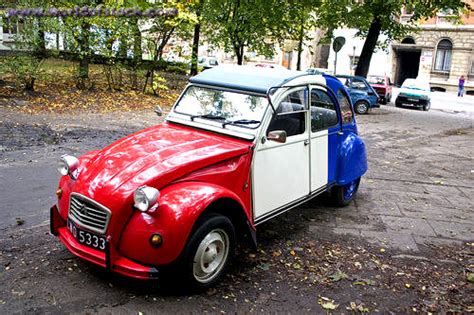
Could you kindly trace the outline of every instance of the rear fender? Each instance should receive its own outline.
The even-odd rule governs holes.
[[[367,162],[365,145],[361,138],[356,134],[352,132],[349,132],[341,144],[339,152],[339,170],[336,182],[337,185],[345,185],[361,177],[367,171],[368,167]]]
[[[220,186],[201,182],[180,182],[164,188],[158,201],[159,205],[155,211],[147,212],[135,211],[123,232],[120,242],[119,250],[121,254],[132,260],[145,264],[154,266],[169,264],[176,260],[183,250],[196,222],[203,212],[212,204],[219,200],[230,199],[239,204],[241,208],[234,211],[242,211],[249,222],[248,213],[239,197],[231,191]],[[155,233],[162,235],[163,243],[158,249],[150,245],[150,236]]]

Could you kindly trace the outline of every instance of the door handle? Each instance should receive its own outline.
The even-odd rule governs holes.
[[[338,136],[342,136],[344,134],[343,131],[338,131],[337,134]]]
[[[304,141],[304,145],[307,146],[310,144],[310,139],[309,141],[308,139]]]

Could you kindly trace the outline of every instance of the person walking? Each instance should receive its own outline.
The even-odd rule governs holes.
[[[463,75],[461,75],[460,79],[459,77],[458,88],[458,97],[463,97],[464,91],[464,89],[465,79]]]

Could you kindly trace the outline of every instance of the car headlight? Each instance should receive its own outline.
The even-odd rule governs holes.
[[[155,189],[156,188],[145,186],[143,186],[139,188],[134,192],[134,207],[144,212],[146,211],[155,204],[160,195],[159,190]]]
[[[67,154],[62,156],[61,157],[58,164],[58,168],[57,168],[60,174],[64,176],[69,174],[72,179],[76,179],[78,174],[77,175],[77,171],[79,166],[79,160],[75,157]]]

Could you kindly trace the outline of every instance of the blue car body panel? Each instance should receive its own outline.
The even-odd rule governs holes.
[[[328,130],[328,183],[328,188],[333,185],[345,185],[359,178],[365,174],[368,168],[365,145],[363,141],[358,135],[355,115],[350,123],[342,123],[340,110],[340,106],[338,106],[339,125]],[[354,112],[353,107],[353,102],[350,94],[340,80],[332,76],[324,75],[327,85],[331,91],[331,98],[339,104],[336,95],[339,90],[347,96],[351,102],[352,111]]]

